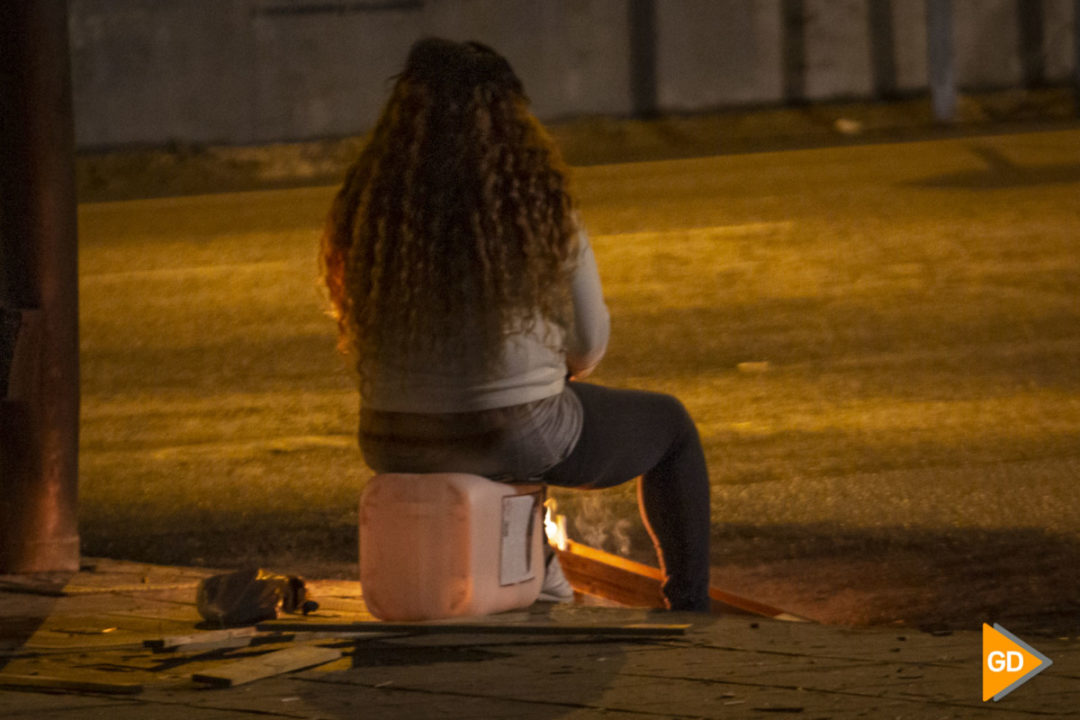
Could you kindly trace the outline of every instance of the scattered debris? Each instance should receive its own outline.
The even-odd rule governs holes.
[[[863,129],[863,123],[857,120],[848,118],[837,118],[834,123],[834,127],[839,134],[848,135],[857,135],[862,133]]]
[[[763,374],[768,372],[772,369],[771,364],[767,361],[748,361],[746,362],[741,362],[736,365],[736,369],[740,372],[746,374]]]
[[[301,612],[306,615],[318,608],[318,604],[308,599],[304,580],[296,576],[289,576],[272,573],[261,569],[249,569],[208,577],[199,583],[197,593],[197,609],[201,616],[209,622],[226,626],[245,625],[276,618],[280,610],[288,613]]]

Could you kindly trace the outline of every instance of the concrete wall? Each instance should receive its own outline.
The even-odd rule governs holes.
[[[956,64],[957,79],[960,84],[980,87],[1007,86],[1019,84],[1021,76],[1016,0],[953,0],[955,43],[957,49]]]
[[[421,35],[437,35],[460,41],[477,40],[487,43],[506,56],[520,76],[537,111],[545,117],[591,114],[626,114],[629,110],[629,75],[628,14],[623,0],[428,0],[421,18]],[[398,66],[404,59],[407,46],[393,60]]]
[[[1045,53],[1047,77],[1052,82],[1066,82],[1073,73],[1077,55],[1074,45],[1073,33],[1075,29],[1074,14],[1078,3],[1074,0],[1044,0],[1044,13]]]
[[[921,0],[892,2],[892,17],[898,91],[910,93],[927,88],[927,41],[925,20],[926,16],[925,2]]]
[[[867,3],[863,0],[806,0],[807,23],[806,32],[807,63],[806,94],[809,99],[822,99],[847,96],[868,97],[873,91],[870,58],[870,39],[868,30]]]
[[[250,2],[246,0],[231,0],[231,4],[244,4],[250,19],[245,33],[253,55],[251,80],[255,94],[250,100],[250,132],[256,142],[284,138],[351,134],[372,124],[378,108],[385,98],[389,78],[400,70],[401,60],[418,31],[422,5],[418,3],[403,3],[372,10],[346,4],[294,2]]]
[[[69,5],[76,139],[78,146],[165,142],[169,140],[254,139],[251,106],[256,95],[249,15],[242,3],[219,3],[214,0],[188,0],[184,2],[164,2],[156,0],[73,0]]]
[[[485,41],[506,54],[522,78],[542,118],[632,112],[628,0],[69,0],[77,142],[82,147],[189,142],[252,143],[356,134],[370,128],[413,40],[428,34]],[[926,86],[925,0],[773,0],[656,0],[656,105],[663,111],[685,112],[751,104],[760,105],[796,99],[869,98],[876,93],[869,2],[885,8],[891,29],[891,86],[899,93],[922,92]],[[954,0],[957,77],[962,88],[1010,87],[1025,82],[1019,13],[1025,0]],[[1073,0],[1041,0],[1041,68],[1046,82],[1067,82],[1073,71]]]
[[[505,53],[521,76],[538,112],[546,117],[587,114],[625,114],[629,111],[627,17],[622,0],[275,0],[69,0],[77,142],[83,147],[163,143],[167,141],[249,143],[357,134],[371,127],[412,42],[427,34],[486,41]]]
[[[662,109],[684,111],[730,105],[771,103],[782,98],[781,57],[781,28],[779,0],[748,0],[729,2],[710,0],[669,1],[659,3],[657,17],[658,70],[658,102]]]

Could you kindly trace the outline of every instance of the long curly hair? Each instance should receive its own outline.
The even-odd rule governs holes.
[[[429,38],[416,43],[364,150],[350,169],[331,207],[321,246],[322,271],[339,329],[341,350],[354,354],[361,380],[370,380],[384,360],[409,367],[470,367],[488,371],[497,367],[505,338],[511,333],[531,330],[542,319],[566,326],[569,322],[569,277],[576,248],[576,230],[566,168],[557,149],[531,111],[521,83],[506,60],[486,45]]]

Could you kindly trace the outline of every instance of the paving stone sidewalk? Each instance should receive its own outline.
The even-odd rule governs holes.
[[[712,618],[630,609],[546,604],[481,620],[501,627],[499,634],[370,634],[357,637],[297,633],[250,646],[155,653],[142,645],[148,639],[199,633],[194,588],[212,571],[93,560],[77,575],[44,577],[0,577],[0,716],[5,718],[226,719],[259,716],[289,718],[765,718],[790,715],[807,718],[966,718],[1075,717],[1080,703],[1080,642],[1075,638],[1023,638],[1053,660],[1054,665],[998,703],[981,703],[981,635],[976,630],[938,634],[898,628],[853,629],[734,616]],[[227,689],[213,689],[192,680],[192,674],[210,672],[230,661],[299,646],[338,647],[342,658],[312,669],[279,675]],[[370,621],[355,581],[310,581],[310,590],[322,605],[310,622]],[[632,639],[606,636],[596,628],[637,623],[690,623],[683,636]],[[514,627],[553,624],[582,626],[581,634],[564,636],[514,634]],[[12,687],[21,678],[84,684],[84,688]]]

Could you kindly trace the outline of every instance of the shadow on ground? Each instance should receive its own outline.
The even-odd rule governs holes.
[[[982,623],[998,622],[1017,632],[1055,636],[1080,633],[1080,576],[1070,570],[1080,564],[1080,541],[1035,529],[985,530],[889,528],[854,530],[825,525],[724,526],[714,538],[714,583],[828,624],[859,625],[899,625],[933,631],[979,628]]]
[[[294,692],[302,703],[334,718],[355,718],[358,711],[366,718],[433,717],[445,714],[457,717],[489,717],[493,700],[498,701],[510,717],[547,718],[566,717],[567,712],[597,710],[618,680],[619,670],[626,664],[626,643],[603,643],[591,638],[589,642],[562,639],[543,641],[520,638],[479,645],[475,638],[449,638],[446,644],[431,644],[430,639],[416,645],[397,643],[368,643],[358,646],[352,671],[329,674],[298,686]],[[547,651],[542,645],[558,644],[557,652]]]
[[[911,184],[922,187],[962,189],[969,190],[1035,187],[1046,185],[1074,183],[1080,180],[1080,163],[1062,163],[1035,165],[1023,165],[1013,161],[996,149],[984,144],[972,144],[969,149],[985,164],[985,168],[947,173],[928,177]]]
[[[42,626],[51,613],[58,597],[62,596],[64,587],[74,573],[50,573],[40,575],[0,576],[0,610],[0,672],[17,655],[25,644]]]

